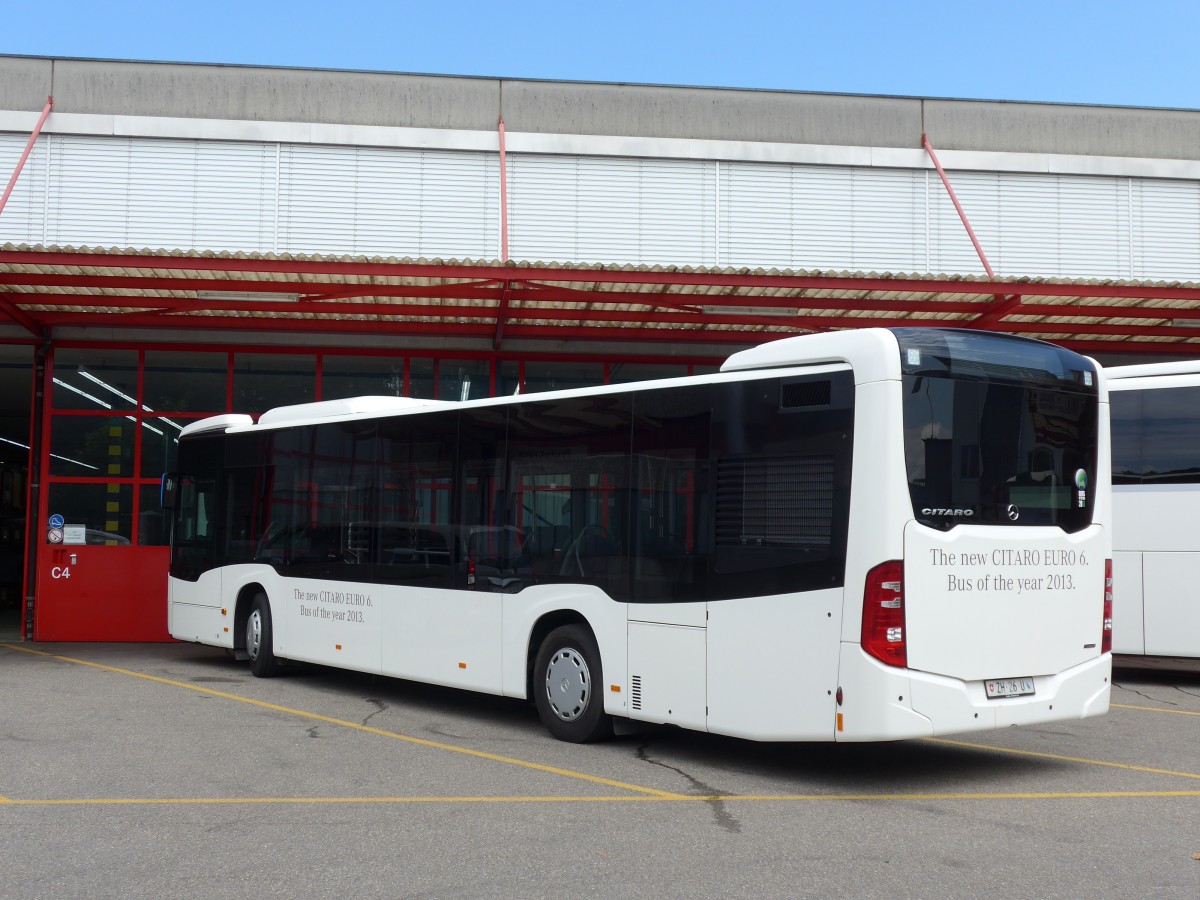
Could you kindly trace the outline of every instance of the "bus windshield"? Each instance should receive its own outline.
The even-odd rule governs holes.
[[[961,524],[1021,525],[1057,525],[1069,533],[1084,529],[1091,521],[1096,485],[1098,379],[1090,360],[1052,345],[998,335],[970,335],[971,356],[958,352],[966,337],[944,330],[896,329],[902,362],[905,459],[915,518],[924,524],[944,531]]]

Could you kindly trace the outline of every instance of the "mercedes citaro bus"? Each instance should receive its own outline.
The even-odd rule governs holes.
[[[1113,554],[1115,577],[1120,588],[1114,635],[1114,652],[1124,655],[1200,659],[1200,489],[1200,361],[1105,368],[1105,375],[1110,393],[1113,470]]]
[[[548,730],[563,740],[585,743],[640,721],[769,741],[872,741],[948,734],[1103,714],[1111,694],[1110,467],[1106,390],[1093,361],[1050,344],[997,334],[935,328],[861,329],[784,339],[731,356],[719,374],[455,403],[375,396],[278,408],[260,416],[223,415],[195,422],[181,432],[177,471],[164,476],[164,505],[173,510],[168,629],[176,639],[227,648],[262,677],[298,660],[534,701]]]

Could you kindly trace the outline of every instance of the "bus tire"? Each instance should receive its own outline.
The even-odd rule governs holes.
[[[585,743],[609,738],[613,732],[612,718],[604,712],[602,690],[603,676],[598,648],[594,636],[585,626],[570,624],[555,629],[546,637],[538,651],[533,671],[533,688],[537,710],[542,721],[555,738],[572,743]]]
[[[251,673],[257,677],[270,677],[278,673],[280,666],[273,653],[273,636],[270,607],[266,595],[260,592],[253,598],[245,629],[245,650],[250,662]]]

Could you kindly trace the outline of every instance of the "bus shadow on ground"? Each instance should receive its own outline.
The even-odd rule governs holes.
[[[919,740],[850,744],[753,741],[666,726],[628,723],[626,732],[593,747],[629,755],[635,763],[673,770],[694,783],[690,793],[728,793],[718,786],[724,777],[749,776],[796,793],[895,794],[902,783],[904,793],[1010,791],[1032,778],[1050,779],[1078,772],[1078,765],[1067,761],[1011,755],[974,747],[943,745]],[[402,725],[373,718],[371,726],[429,739],[535,743],[543,739],[549,749],[563,750],[573,746],[557,742],[543,728],[532,705],[526,701],[303,663],[289,664],[278,678],[384,706],[405,716],[415,716],[420,724]],[[228,656],[199,651],[188,658],[206,672],[189,678],[190,683],[243,683],[252,679],[244,664]],[[986,740],[986,732],[964,740]]]
[[[708,771],[707,780],[719,779],[722,773],[768,780],[775,790],[782,785],[798,793],[869,793],[874,794],[1009,791],[1035,777],[1052,777],[1077,771],[1077,766],[1066,761],[1001,754],[982,748],[942,745],[920,740],[868,743],[765,743],[657,726],[627,740],[635,742],[639,758],[685,772]]]

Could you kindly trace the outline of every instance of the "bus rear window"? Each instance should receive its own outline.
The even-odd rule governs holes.
[[[925,347],[910,353],[903,377],[905,458],[915,518],[925,524],[945,531],[959,524],[1011,525],[1056,525],[1068,532],[1080,531],[1090,523],[1095,499],[1098,403],[1092,367],[1087,360],[1060,348],[1034,344],[1033,351],[1017,346],[1004,365],[996,358],[973,362],[955,357],[946,364],[929,365]],[[997,346],[1012,346],[1006,338],[998,338]]]

